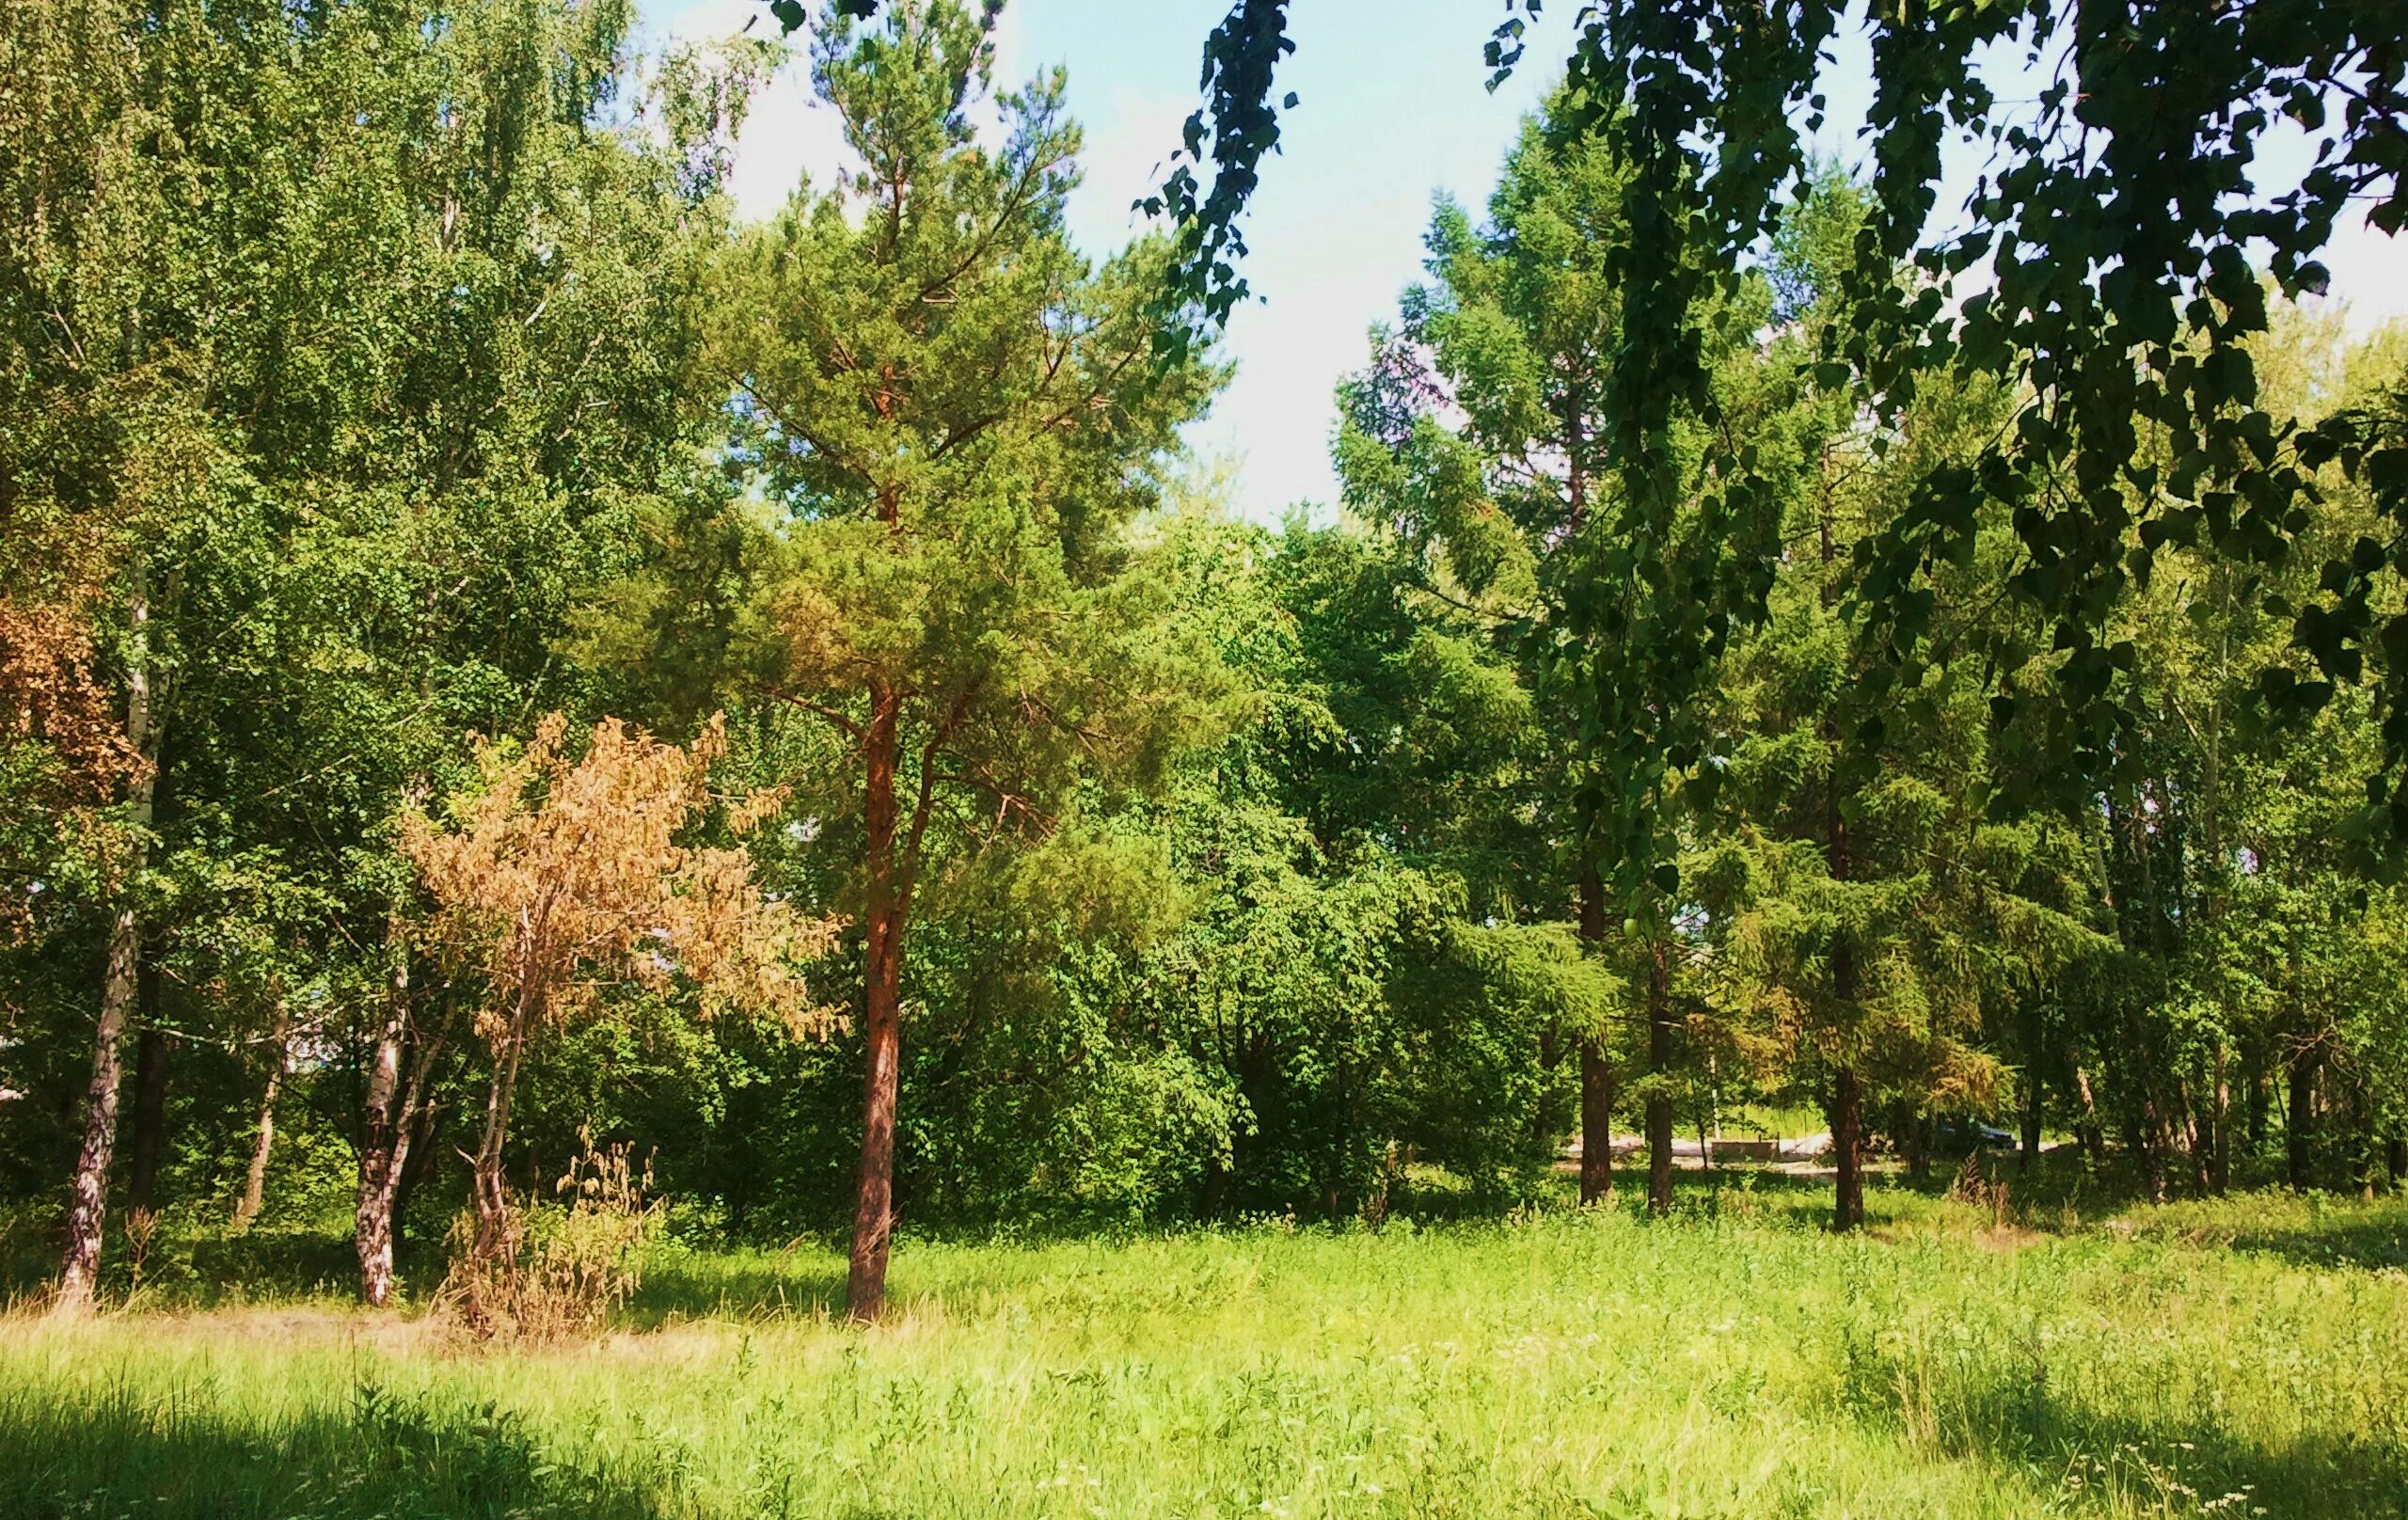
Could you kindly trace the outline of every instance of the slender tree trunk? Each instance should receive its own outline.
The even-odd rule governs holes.
[[[2390,1190],[2395,1193],[2400,1192],[2408,1181],[2408,1137],[2396,1131],[2390,1134],[2385,1143],[2385,1163]]]
[[[2166,1196],[2164,1123],[2156,1096],[2145,1091],[2137,1116],[2131,1130],[2131,1145],[2140,1163],[2152,1203],[2163,1203]]]
[[[2287,1181],[2293,1191],[2305,1191],[2313,1185],[2315,1158],[2313,1116],[2317,1057],[2313,1049],[2305,1049],[2294,1054],[2289,1066],[2286,1148]]]
[[[904,904],[897,871],[896,847],[899,700],[882,687],[872,689],[872,719],[864,737],[866,781],[864,800],[865,845],[868,888],[865,917],[863,1026],[866,1045],[863,1147],[848,1280],[848,1313],[855,1322],[873,1322],[883,1315],[893,1221],[894,1142],[899,1083],[899,1021]]]
[[[2262,1055],[2253,1054],[2247,1058],[2245,1072],[2244,1132],[2249,1155],[2255,1158],[2264,1154],[2272,1106],[2271,1086],[2266,1074]]]
[[[1669,948],[1659,931],[1650,944],[1648,1007],[1649,1013],[1649,1064],[1654,1082],[1645,1105],[1645,1123],[1650,1154],[1649,1166],[1648,1206],[1651,1213],[1659,1217],[1669,1214],[1671,1207],[1675,1114],[1671,1098],[1662,1085],[1670,1077],[1673,1029],[1669,1000]]]
[[[120,1041],[134,995],[135,944],[139,931],[131,908],[122,908],[113,920],[100,1017],[96,1030],[93,1072],[87,1092],[85,1133],[73,1176],[73,1194],[56,1305],[63,1310],[80,1309],[89,1305],[95,1288],[105,1212],[105,1195],[116,1134],[122,1069]]]
[[[2349,1090],[2347,1104],[2349,1141],[2349,1183],[2366,1201],[2372,1201],[2375,1195],[2374,1171],[2377,1156],[2376,1135],[2367,1094],[2363,1086],[2353,1084]]]
[[[145,951],[138,959],[136,1002],[139,1028],[136,1039],[133,1105],[129,1140],[127,1202],[128,1211],[155,1210],[166,1122],[166,1106],[170,1046],[167,1035],[159,1027],[161,981],[154,952]]]
[[[1551,1022],[1540,1031],[1538,1042],[1539,1068],[1544,1076],[1553,1076],[1562,1058],[1560,1031]],[[1539,1147],[1545,1147],[1554,1140],[1553,1115],[1544,1099],[1530,1105],[1531,1140]]]
[[[1843,1061],[1836,1074],[1831,1113],[1836,1166],[1833,1229],[1844,1233],[1861,1227],[1864,1216],[1862,1167],[1862,1091],[1853,1061]],[[1848,881],[1852,864],[1846,819],[1840,808],[1835,758],[1833,781],[1827,805],[1826,865],[1833,882]],[[1832,994],[1842,1017],[1853,1022],[1852,1006],[1859,993],[1852,943],[1844,930],[1835,934],[1830,951]],[[1823,558],[1828,564],[1833,554],[1829,515],[1825,516],[1823,533]],[[1836,735],[1827,723],[1825,732],[1836,741]]]
[[[2019,1169],[2028,1174],[2036,1165],[2041,1150],[2043,1123],[2043,1097],[2040,1079],[2036,1066],[2027,1066],[2023,1082],[2020,1129]]]
[[[356,1245],[362,1300],[373,1307],[389,1303],[393,1285],[394,1219],[397,1191],[410,1150],[414,1093],[404,1090],[402,1063],[408,1028],[411,990],[406,950],[398,911],[388,931],[388,953],[392,966],[389,1001],[372,1058],[364,1103],[359,1184],[356,1211]],[[414,1074],[423,1077],[424,1066],[417,1066]]]
[[[442,1148],[437,1143],[444,1116],[439,1106],[429,1098],[420,1100],[403,1141],[406,1149],[398,1165],[399,1180],[392,1194],[392,1234],[396,1248],[406,1243],[411,1201],[441,1161]]]
[[[1582,1151],[1580,1172],[1580,1198],[1584,1204],[1610,1199],[1612,1192],[1612,1115],[1614,1089],[1612,1066],[1607,1054],[1605,1031],[1599,1030],[1583,1037],[1579,1049]],[[1593,863],[1581,873],[1577,923],[1582,940],[1598,948],[1607,938],[1604,890],[1601,875]]]
[[[471,1259],[481,1265],[499,1261],[515,1255],[503,1161],[508,1125],[517,1075],[527,1040],[536,1021],[535,1011],[523,994],[501,1048],[496,1052],[495,1069],[489,1083],[484,1117],[478,1149],[472,1161],[472,1202],[476,1222]]]
[[[230,1227],[238,1234],[247,1232],[263,1208],[264,1185],[275,1136],[275,1111],[284,1074],[290,1037],[290,1017],[286,1005],[279,1000],[271,1039],[271,1060],[258,1113],[253,1150],[246,1175],[244,1192],[236,1206]]]
[[[2212,1116],[2203,1121],[2199,1115],[2191,1085],[2186,1079],[2178,1082],[2178,1115],[2192,1166],[2194,1183],[2202,1196],[2213,1194]]]
[[[2103,1129],[2099,1116],[2094,1087],[2086,1069],[2077,1065],[2073,1071],[2081,1116],[2077,1124],[2077,1140],[2086,1160],[2093,1167],[2103,1164],[2105,1158]]]
[[[144,761],[131,788],[129,812],[135,829],[118,904],[111,920],[100,1007],[95,1030],[93,1068],[85,1108],[85,1131],[72,1177],[72,1193],[55,1305],[70,1312],[88,1307],[94,1293],[104,1225],[107,1182],[116,1138],[122,1071],[121,1041],[135,998],[142,927],[133,903],[133,883],[147,864],[148,838],[156,793],[157,718],[153,710],[147,633],[150,610],[141,561],[135,560],[128,616],[134,655],[130,660],[127,734]]]
[[[2229,1190],[2234,1138],[2232,1121],[2232,1099],[2229,1052],[2219,1043],[2214,1069],[2210,1130],[2210,1188],[2214,1195],[2221,1195]]]

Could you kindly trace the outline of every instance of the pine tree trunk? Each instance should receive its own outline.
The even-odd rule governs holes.
[[[1661,1218],[1671,1212],[1672,1195],[1674,1113],[1671,1096],[1662,1087],[1670,1075],[1673,1029],[1669,1003],[1668,968],[1669,948],[1659,934],[1651,944],[1648,996],[1650,1072],[1655,1079],[1645,1105],[1645,1126],[1649,1153],[1648,1208],[1651,1213]]]
[[[95,1030],[93,1068],[86,1102],[84,1133],[72,1177],[72,1193],[55,1303],[70,1313],[89,1306],[94,1294],[104,1226],[107,1183],[116,1139],[122,1070],[121,1042],[135,999],[142,926],[131,900],[130,884],[145,868],[156,786],[159,720],[153,709],[147,634],[150,612],[142,563],[135,560],[129,609],[131,645],[127,734],[144,761],[131,788],[129,812],[135,827],[118,907],[111,919],[100,1007]]]
[[[1831,1109],[1832,1141],[1836,1163],[1833,1229],[1842,1232],[1854,1230],[1863,1224],[1862,1140],[1862,1091],[1852,1061],[1844,1061],[1836,1071]],[[1827,719],[1822,728],[1825,738],[1833,745],[1833,769],[1826,800],[1825,833],[1826,866],[1831,880],[1840,884],[1851,879],[1852,861],[1846,820],[1841,805],[1838,737],[1835,724]],[[1858,992],[1853,946],[1844,929],[1835,932],[1829,950],[1833,1000],[1844,1019],[1854,1024],[1853,1007]],[[1826,566],[1832,562],[1835,550],[1830,515],[1826,511],[1821,521],[1821,554]],[[1827,575],[1824,600],[1829,606],[1834,590]]]
[[[1852,1065],[1843,1063],[1836,1073],[1831,1109],[1832,1143],[1835,1158],[1834,1230],[1846,1232],[1861,1227],[1864,1216],[1862,1165],[1862,1096],[1861,1083]],[[1843,937],[1830,949],[1834,999],[1844,1007],[1855,1001],[1857,988],[1852,945]],[[1844,865],[1846,857],[1841,851],[1843,836],[1834,823],[1833,839],[1838,861]]]
[[[280,1001],[271,1038],[271,1060],[258,1113],[253,1151],[246,1173],[245,1188],[230,1224],[236,1234],[246,1233],[263,1208],[264,1185],[275,1136],[275,1111],[284,1073],[290,1033],[289,1012]]]
[[[864,799],[865,846],[868,888],[865,916],[863,1025],[866,1047],[863,1146],[848,1279],[848,1313],[855,1322],[873,1322],[883,1315],[893,1219],[894,1142],[899,1083],[899,1017],[903,903],[896,868],[898,701],[883,689],[873,690],[871,722],[865,736],[866,783]]]
[[[1614,1089],[1612,1068],[1607,1054],[1604,1031],[1597,1031],[1582,1038],[1579,1053],[1582,1150],[1580,1172],[1580,1198],[1584,1204],[1609,1200],[1612,1191],[1612,1115]],[[1604,888],[1600,873],[1592,864],[1582,872],[1578,904],[1578,924],[1581,939],[1592,946],[1601,946],[1607,936]]]
[[[1862,1166],[1862,1092],[1853,1067],[1843,1065],[1836,1073],[1831,1108],[1832,1144],[1836,1165],[1835,1195],[1833,1230],[1846,1233],[1862,1226],[1864,1215]]]
[[[1580,1174],[1580,1199],[1585,1204],[1610,1200],[1612,1193],[1612,1124],[1613,1085],[1610,1066],[1604,1054],[1600,1037],[1592,1037],[1584,1040],[1580,1048],[1582,1145]]]

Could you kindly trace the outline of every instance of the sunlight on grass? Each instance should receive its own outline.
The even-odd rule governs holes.
[[[2393,1515],[2408,1505],[2408,1277],[2377,1246],[2408,1236],[2408,1206],[2269,1199],[2123,1213],[2062,1233],[1998,1227],[1987,1212],[1902,1191],[1884,1193],[1874,1239],[1838,1240],[1813,1228],[1806,1193],[1729,1191],[1718,1213],[1652,1226],[1624,1211],[1542,1212],[1506,1223],[1336,1232],[1278,1227],[1032,1243],[907,1243],[896,1254],[895,1320],[866,1334],[831,1320],[843,1263],[829,1250],[662,1252],[625,1333],[550,1352],[472,1354],[428,1320],[366,1315],[326,1301],[57,1324],[20,1315],[0,1327],[0,1512],[14,1515]]]

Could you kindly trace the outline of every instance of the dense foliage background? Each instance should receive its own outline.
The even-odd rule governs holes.
[[[861,166],[760,228],[732,228],[719,179],[768,43],[642,59],[616,0],[6,0],[0,63],[0,1175],[10,1256],[49,1270],[68,1210],[194,1223],[186,1249],[239,1259],[245,1228],[348,1234],[371,1143],[395,1157],[404,1239],[431,1249],[461,1206],[498,1049],[477,1036],[493,978],[439,942],[399,821],[477,784],[473,731],[510,752],[561,712],[572,736],[616,717],[683,744],[726,715],[717,784],[779,810],[744,838],[753,881],[850,936],[801,973],[847,1032],[804,1039],[765,1007],[710,1017],[674,976],[615,984],[524,1048],[502,1171],[532,1197],[593,1142],[639,1147],[684,1230],[771,1243],[858,1223],[865,1029],[898,1028],[893,1208],[907,1226],[1080,1224],[1510,1205],[1586,1130],[1585,1193],[1605,1191],[1608,1133],[1643,1131],[1667,1207],[1672,1138],[1787,1109],[1824,1116],[1849,1175],[1874,1144],[1919,1167],[1970,1120],[2067,1136],[2163,1195],[2278,1172],[2294,1186],[2367,1188],[2408,1170],[2408,906],[2347,847],[2397,714],[2380,646],[2311,713],[2268,706],[2269,681],[2320,679],[2291,638],[2300,609],[2342,594],[2394,611],[2396,583],[2336,586],[2329,565],[2394,552],[2372,486],[2330,459],[2296,491],[2289,549],[2240,557],[2203,535],[2152,536],[2135,573],[2101,580],[2084,643],[2007,586],[2028,567],[2028,482],[1975,501],[1962,533],[1903,571],[1878,549],[1941,479],[1959,488],[2031,399],[2014,381],[1963,374],[1866,409],[1828,375],[1860,299],[1870,194],[1827,172],[1668,338],[1700,372],[1636,457],[1616,380],[1632,230],[1626,147],[1567,97],[1528,126],[1486,206],[1436,208],[1427,270],[1338,399],[1339,511],[1263,528],[1176,440],[1220,380],[1159,241],[1093,265],[1061,230],[1079,142],[1052,80],[997,92],[978,17],[938,2],[821,26],[812,58]],[[2408,346],[2280,303],[2248,341],[2259,406],[2299,425],[2399,410]],[[2069,744],[2064,706],[2022,701],[2104,648],[2110,723]],[[1902,673],[1865,598],[1889,575],[1932,652]],[[123,1111],[93,1199],[70,1200],[106,1105]],[[2131,448],[2177,474],[2179,439],[2142,417]]]

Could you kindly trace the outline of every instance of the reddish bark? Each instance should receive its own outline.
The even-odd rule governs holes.
[[[1611,1068],[1603,1053],[1601,1039],[1592,1037],[1584,1041],[1580,1049],[1582,1147],[1580,1172],[1580,1197],[1583,1204],[1609,1200],[1612,1193],[1611,1118],[1613,1085]]]
[[[1862,1095],[1860,1081],[1851,1066],[1843,1065],[1836,1073],[1831,1111],[1833,1149],[1836,1163],[1836,1177],[1833,1230],[1846,1232],[1861,1227],[1864,1216],[1862,1166]]]
[[[873,688],[871,720],[863,739],[865,760],[864,823],[868,892],[865,915],[863,1024],[867,1053],[864,1087],[863,1148],[848,1281],[848,1311],[852,1320],[876,1322],[883,1312],[893,1218],[894,1140],[899,1081],[899,1011],[905,900],[896,858],[899,701],[891,689]]]

